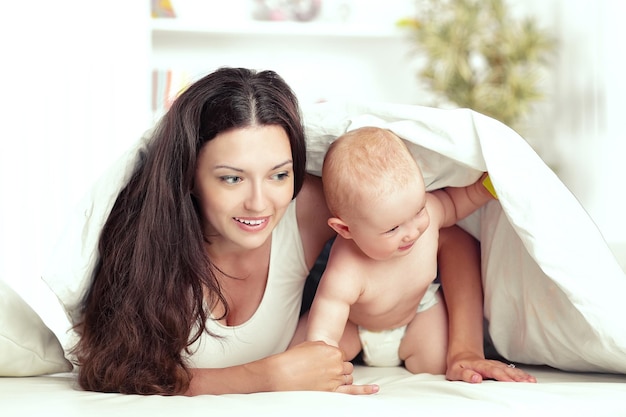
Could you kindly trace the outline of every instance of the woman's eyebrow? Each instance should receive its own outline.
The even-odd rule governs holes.
[[[244,172],[244,170],[239,168],[231,167],[233,166],[223,165],[217,165],[213,168],[216,169],[227,169],[239,172]]]
[[[292,160],[290,159],[278,164],[272,168],[272,170],[277,169],[284,166],[292,163]]]
[[[213,168],[216,169],[227,169],[232,170],[238,172],[244,172],[244,170],[243,169],[230,166],[226,165],[217,165]],[[274,170],[282,167],[289,164],[293,164],[291,159],[285,161],[278,164],[271,168],[271,170]]]

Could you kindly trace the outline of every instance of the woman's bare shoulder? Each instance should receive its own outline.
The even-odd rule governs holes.
[[[328,226],[327,221],[330,216],[330,213],[327,207],[324,196],[321,178],[313,175],[307,174],[302,188],[297,197],[296,208],[299,229],[304,246],[307,262],[314,262],[327,241],[334,236],[334,231]]]

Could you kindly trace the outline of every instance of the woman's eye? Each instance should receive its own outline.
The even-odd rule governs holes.
[[[241,182],[242,178],[238,176],[234,176],[229,175],[225,176],[221,176],[220,179],[223,182],[229,184],[235,184]]]
[[[273,175],[272,174],[272,179],[280,181],[287,180],[285,179],[289,178],[289,173],[287,172],[280,172]]]

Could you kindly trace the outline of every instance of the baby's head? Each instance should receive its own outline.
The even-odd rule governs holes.
[[[356,215],[360,209],[367,209],[377,202],[418,182],[423,190],[423,179],[420,169],[403,141],[389,130],[373,127],[363,127],[344,134],[331,144],[325,156],[322,172],[322,177],[326,201],[332,214],[343,219]]]

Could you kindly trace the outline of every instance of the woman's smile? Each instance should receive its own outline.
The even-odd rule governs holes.
[[[253,232],[256,232],[264,229],[269,223],[270,216],[265,217],[260,217],[262,218],[257,217],[253,218],[235,217],[234,219],[242,230]]]

